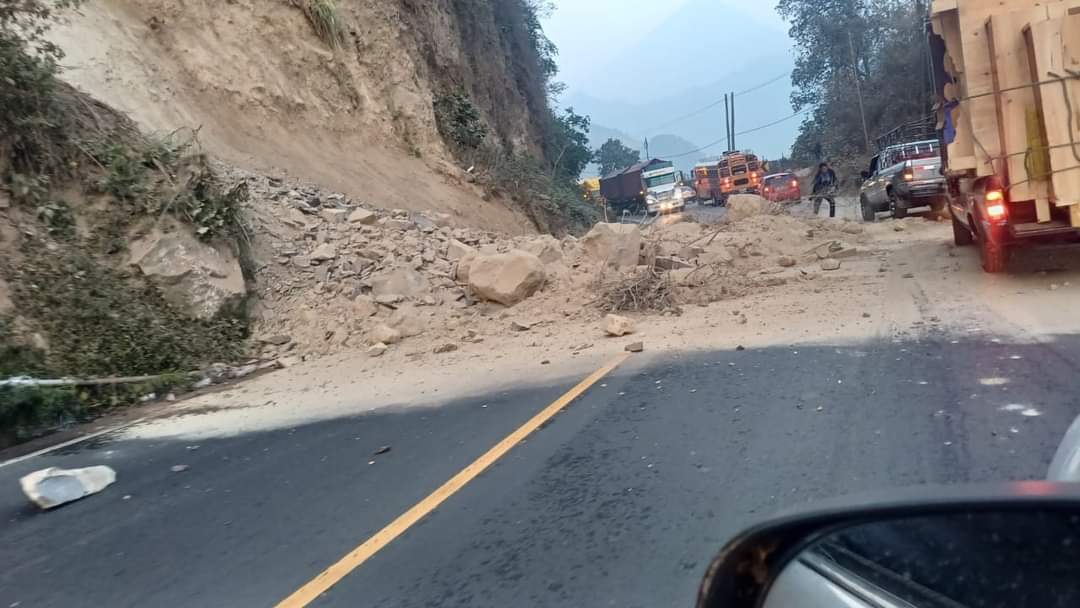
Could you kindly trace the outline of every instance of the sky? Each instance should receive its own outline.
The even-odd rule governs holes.
[[[789,74],[795,62],[787,25],[774,10],[775,0],[554,0],[555,11],[542,22],[546,33],[559,49],[559,79],[569,87],[558,102],[592,118],[596,147],[616,131],[628,146],[641,148],[643,140],[669,134],[684,140],[677,150],[649,150],[653,153],[673,156],[691,164],[724,150],[725,119],[722,100],[727,92],[753,90],[753,94],[740,98],[738,131],[750,130],[791,115]],[[736,141],[739,147],[774,159],[787,153],[798,132],[799,120],[791,120]]]
[[[543,21],[544,31],[559,49],[560,80],[566,83],[572,93],[603,97],[606,91],[589,89],[590,80],[603,73],[605,68],[629,49],[636,47],[650,33],[689,4],[691,0],[554,0],[556,10]],[[786,31],[787,26],[776,13],[773,0],[711,0],[718,5],[728,5],[779,31]],[[703,53],[715,45],[716,40],[700,40]]]

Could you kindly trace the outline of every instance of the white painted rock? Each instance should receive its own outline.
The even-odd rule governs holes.
[[[468,284],[475,294],[481,298],[500,303],[506,306],[512,306],[530,297],[542,288],[547,278],[543,263],[533,254],[519,250],[513,250],[508,253],[476,257],[469,266],[468,275]]]
[[[630,224],[598,223],[581,241],[584,250],[590,257],[614,267],[627,269],[634,267],[638,264],[641,246],[641,233],[638,225]]]
[[[42,509],[50,509],[102,491],[116,480],[115,470],[103,465],[77,469],[64,469],[53,467],[33,472],[20,478],[20,484],[25,495]]]

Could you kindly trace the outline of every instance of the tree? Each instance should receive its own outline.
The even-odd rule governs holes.
[[[560,115],[553,115],[550,131],[544,146],[544,155],[552,165],[552,178],[576,181],[584,169],[593,160],[593,154],[588,145],[588,135],[591,124],[590,118],[574,112],[573,108],[568,108]]]
[[[868,130],[871,138],[906,123],[926,117],[930,112],[930,95],[925,27],[926,5],[920,0],[780,0],[776,10],[791,23],[790,37],[796,42],[796,64],[792,76],[792,105],[797,110],[813,108],[802,125],[793,150],[794,157],[801,161],[818,161],[826,158],[858,160],[860,165],[866,153],[859,107],[855,98],[856,80],[862,92]]]
[[[605,176],[611,173],[628,167],[640,161],[640,152],[627,147],[618,139],[610,138],[595,153],[595,162],[600,166],[600,175]]]

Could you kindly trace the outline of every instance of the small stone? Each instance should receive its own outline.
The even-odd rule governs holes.
[[[287,335],[281,334],[268,337],[261,340],[264,344],[279,346],[283,346],[288,344],[292,342],[292,338]]]
[[[295,366],[301,363],[302,360],[298,357],[294,356],[288,356],[286,357],[282,357],[276,360],[275,364],[278,369],[287,369]]]
[[[541,363],[541,365],[548,365],[551,363],[550,360],[542,360]]]
[[[905,225],[900,223],[896,223],[893,227],[894,232],[904,232],[906,229]]]
[[[856,235],[864,233],[863,227],[857,224],[850,223],[845,225],[842,229],[844,233]]]
[[[331,260],[337,257],[337,251],[330,243],[325,243],[320,245],[311,253],[310,257],[311,261],[320,262]]]
[[[643,342],[636,342],[628,344],[625,348],[625,352],[636,353],[640,353],[644,351],[644,346]]]
[[[382,446],[373,453],[373,455],[381,455],[389,453],[392,449],[392,447],[390,446]]]
[[[296,256],[291,260],[295,267],[302,268],[306,268],[311,266],[311,261],[310,257],[306,256]]]
[[[870,313],[866,312],[862,313],[862,315],[863,318],[871,318],[872,315]]]
[[[368,334],[369,343],[376,344],[382,343],[388,345],[394,344],[400,342],[404,336],[396,329],[384,324],[380,324],[373,328]]]
[[[821,266],[822,270],[827,271],[834,271],[840,269],[841,265],[841,261],[832,258],[828,258],[821,261]]]
[[[740,345],[738,345],[735,350],[741,352],[746,350],[746,348],[744,346]]]
[[[371,225],[375,223],[377,219],[376,214],[366,209],[357,208],[349,215],[348,220],[349,224],[366,225]]]
[[[459,349],[458,345],[452,343],[448,343],[436,347],[433,351],[436,354],[445,354],[457,351]]]
[[[344,209],[326,208],[321,208],[320,213],[321,217],[326,221],[332,224],[344,223],[349,215],[348,211]]]
[[[785,268],[797,266],[797,260],[790,256],[781,256],[778,260],[778,265]]]
[[[511,330],[517,332],[523,332],[531,330],[533,326],[531,323],[515,320],[511,322]]]
[[[912,273],[904,273],[902,276],[902,278],[907,279],[912,279],[916,276]]]
[[[366,352],[368,356],[374,358],[379,357],[385,354],[389,348],[385,343],[377,343],[368,348]]]
[[[170,470],[175,473],[178,473],[188,471],[190,468],[190,466],[185,464],[180,464],[178,465],[173,465]]]
[[[737,324],[741,325],[745,325],[749,322],[748,321],[747,317],[743,316],[741,316],[736,319]]]
[[[604,330],[607,335],[614,337],[620,337],[632,334],[636,331],[636,326],[633,320],[619,315],[610,314],[605,317],[605,325]]]
[[[816,409],[817,412],[822,412],[824,411],[824,407],[822,406],[818,406]]]

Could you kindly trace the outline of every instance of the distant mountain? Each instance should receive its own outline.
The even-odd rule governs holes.
[[[685,172],[689,172],[697,162],[698,158],[696,154],[687,155],[687,153],[696,150],[699,146],[677,135],[664,134],[649,138],[650,157],[673,161],[676,168]]]
[[[587,86],[570,92],[566,103],[592,118],[595,123],[653,138],[664,132],[705,145],[725,137],[723,94],[750,88],[791,72],[794,63],[790,39],[777,22],[766,22],[739,8],[712,0],[692,0],[620,59],[605,66]],[[736,130],[753,128],[792,115],[790,78],[786,77],[736,99]],[[750,148],[767,157],[779,157],[788,151],[798,131],[799,120],[795,119],[735,140],[738,148]],[[719,100],[715,106],[684,120],[675,120]],[[724,143],[703,152],[702,156],[723,152]]]
[[[631,135],[617,129],[613,129],[602,125],[592,124],[590,131],[590,147],[594,150],[598,149],[609,139],[615,139],[620,141],[626,146],[632,149],[641,151],[644,156],[643,145],[643,138]]]
[[[665,134],[649,138],[649,151],[650,157],[671,160],[679,170],[689,171],[697,161],[697,156],[684,154],[699,147],[684,138],[675,135]],[[645,159],[644,138],[635,137],[619,130],[593,124],[590,131],[590,147],[595,151],[609,139],[615,139],[620,141],[626,146],[640,152],[641,157]],[[583,175],[588,176],[595,176],[598,171],[597,165],[589,165]],[[676,158],[668,157],[679,156]]]

